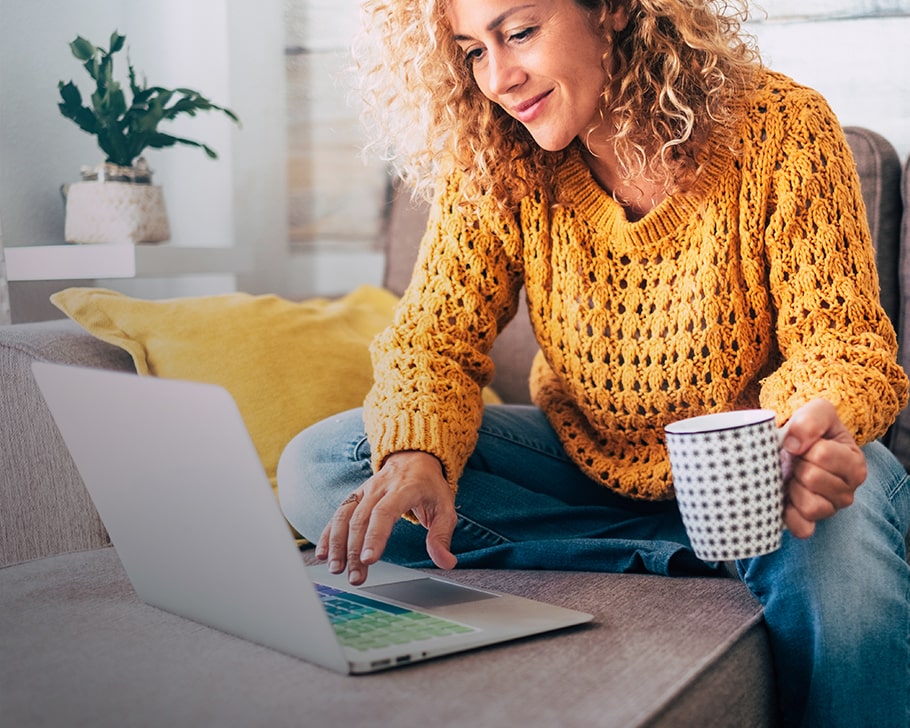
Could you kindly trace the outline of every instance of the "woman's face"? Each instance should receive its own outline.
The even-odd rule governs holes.
[[[552,151],[565,148],[575,138],[600,124],[599,101],[607,79],[603,65],[608,43],[595,29],[592,14],[572,0],[449,0],[447,14],[456,41],[465,53],[465,60],[483,94],[524,125],[541,148]],[[627,16],[621,9],[610,16],[608,24],[615,32],[626,26]]]

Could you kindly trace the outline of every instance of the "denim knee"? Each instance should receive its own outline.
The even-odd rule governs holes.
[[[816,524],[816,534],[801,541],[787,532],[781,549],[768,555],[737,563],[744,581],[763,604],[779,674],[778,682],[786,724],[805,722],[812,725],[905,725],[908,709],[908,625],[910,621],[910,567],[907,563],[904,539],[910,518],[910,479],[898,461],[878,442],[864,447],[868,466],[867,479],[856,492],[853,505]]]
[[[814,536],[801,540],[785,534],[783,547],[776,553],[743,562],[739,565],[747,584],[753,587],[760,599],[766,596],[761,592],[781,584],[779,577],[784,574],[819,603],[816,607],[823,609],[835,603],[840,609],[853,592],[857,601],[870,598],[877,582],[883,579],[891,583],[892,588],[900,587],[900,576],[905,575],[905,555],[904,540],[910,519],[910,477],[892,454],[881,443],[875,442],[864,447],[868,466],[867,480],[856,490],[853,504],[827,519],[817,522]],[[776,577],[763,584],[758,578],[759,573],[776,572]]]
[[[277,465],[277,487],[280,506],[286,518],[301,535],[312,541],[316,540],[340,503],[351,492],[371,476],[370,449],[364,433],[361,409],[355,409],[335,415],[312,425],[301,432],[286,446]]]

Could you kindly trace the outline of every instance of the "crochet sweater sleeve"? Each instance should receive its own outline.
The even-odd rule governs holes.
[[[851,153],[836,118],[822,98],[812,90],[796,88],[800,103],[789,103],[785,114],[759,113],[768,123],[752,126],[757,137],[746,140],[787,163],[764,161],[760,166],[767,174],[753,177],[756,203],[767,202],[764,242],[768,256],[770,290],[776,315],[776,340],[781,360],[779,366],[761,382],[760,403],[786,418],[801,405],[818,396],[829,400],[861,444],[883,435],[907,400],[907,378],[896,361],[897,344],[895,333],[880,304],[878,276],[860,185]]]
[[[411,281],[397,308],[393,324],[375,339],[371,349],[376,380],[364,404],[365,427],[372,447],[373,468],[377,470],[388,455],[403,450],[421,450],[435,455],[441,462],[453,492],[476,440],[483,408],[481,390],[493,377],[493,365],[487,353],[498,333],[515,314],[522,281],[519,252],[521,237],[514,222],[503,219],[488,210],[482,217],[459,207],[459,180],[455,176],[444,185],[432,209]]]

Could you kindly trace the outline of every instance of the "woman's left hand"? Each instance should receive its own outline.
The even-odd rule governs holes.
[[[784,427],[783,448],[788,465],[785,469],[787,495],[784,516],[787,528],[798,538],[807,538],[814,533],[816,522],[831,516],[837,511],[852,504],[855,491],[866,478],[866,463],[864,454],[839,418],[832,403],[822,399],[816,399],[799,408]]]

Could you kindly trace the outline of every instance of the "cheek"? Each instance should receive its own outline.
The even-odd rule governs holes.
[[[589,72],[584,78],[582,93],[588,100],[591,103],[596,107],[600,105],[604,90],[608,82],[607,75],[601,71],[598,70],[593,72]]]
[[[476,70],[470,75],[473,77],[474,83],[483,96],[494,103],[498,103],[497,100],[490,90],[487,74],[481,69],[480,70]]]

